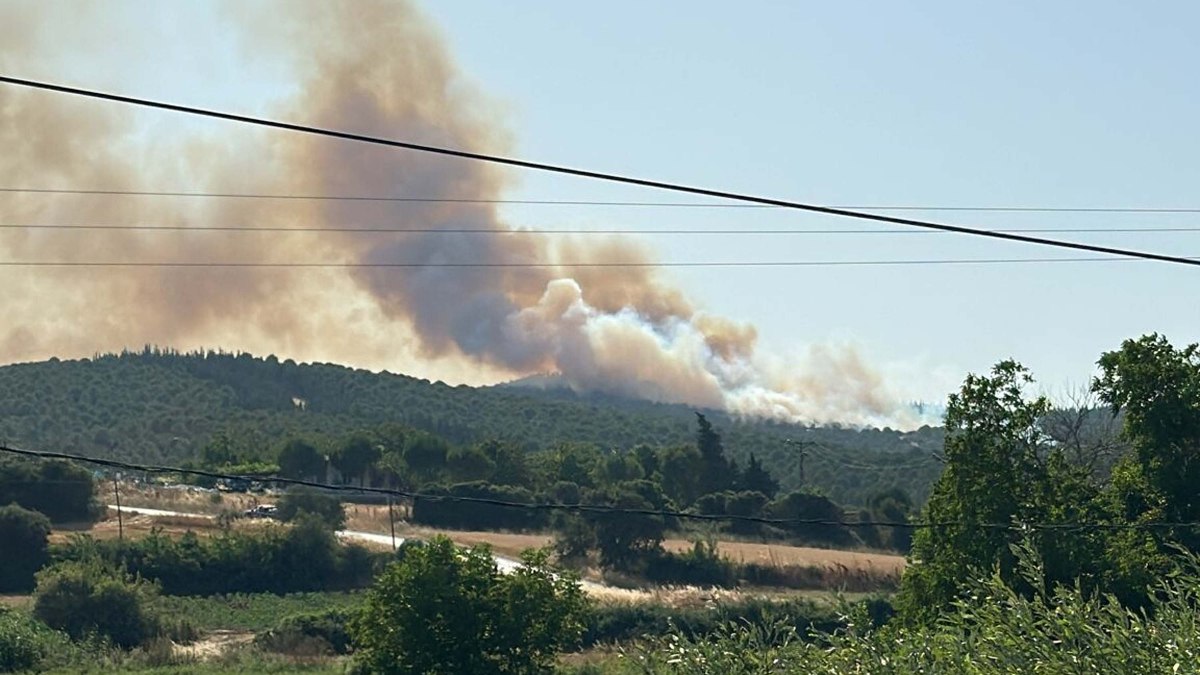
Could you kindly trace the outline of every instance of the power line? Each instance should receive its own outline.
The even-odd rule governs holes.
[[[188,114],[282,130],[303,133],[521,168],[727,200],[764,205],[914,227],[1088,252],[1139,258],[1200,267],[1200,260],[1178,256],[1074,242],[899,217],[704,188],[500,156],[401,141],[331,129],[322,128],[170,103],[0,75],[0,82],[24,87]]]
[[[895,235],[941,235],[950,233],[930,230],[866,229],[715,229],[685,228],[651,229],[528,229],[344,226],[166,225],[126,224],[94,224],[0,223],[0,229],[69,230],[99,231],[228,232],[338,233],[353,234],[398,233],[438,234],[543,235],[731,235],[855,235],[872,234]],[[1200,232],[1200,227],[1150,227],[1146,228],[1008,228],[995,231],[1002,232],[1064,233],[1165,233]]]
[[[634,261],[602,262],[411,262],[383,263],[329,262],[137,261],[36,261],[6,260],[0,261],[0,267],[27,268],[205,268],[298,269],[480,269],[639,268],[754,268],[847,267],[1023,264],[1135,262],[1139,258],[1129,257],[1022,258],[903,259],[887,260],[794,260],[772,261],[751,260],[733,261],[676,261],[656,262]],[[1200,256],[1180,259],[1200,263]]]
[[[784,208],[765,204],[594,200],[448,198],[397,196],[289,194],[271,193],[235,193],[219,192],[31,188],[19,187],[0,187],[0,193],[61,194],[105,196],[156,196],[198,198],[376,202],[397,203],[441,203],[642,207],[673,208]],[[828,205],[829,208],[874,211],[1058,213],[1200,214],[1200,208],[1178,207],[1077,207],[946,205],[889,205],[852,204],[848,205]],[[1057,230],[1005,230],[1010,231],[1061,231]]]
[[[888,527],[914,529],[957,527],[1014,531],[1035,530],[1065,531],[1074,530],[1150,530],[1188,528],[1200,528],[1200,522],[1093,523],[1075,522],[1053,523],[975,523],[963,521],[915,522],[872,520],[839,521],[824,519],[778,519],[728,514],[707,514],[659,509],[646,509],[584,504],[565,504],[549,502],[514,502],[498,499],[451,495],[434,495],[389,488],[337,485],[304,480],[252,474],[233,474],[190,468],[148,465],[58,452],[26,450],[0,444],[0,452],[41,460],[56,459],[85,463],[112,469],[158,474],[188,475],[217,480],[254,481],[313,488],[336,492],[389,495],[408,499],[468,503],[499,507],[601,514],[654,516],[705,521],[734,521],[776,526]]]

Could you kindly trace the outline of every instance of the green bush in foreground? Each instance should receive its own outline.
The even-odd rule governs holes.
[[[975,580],[955,603],[952,610],[928,626],[888,625],[872,631],[861,610],[849,618],[848,629],[810,642],[788,626],[742,626],[730,623],[715,637],[699,640],[681,634],[650,640],[639,652],[617,660],[607,672],[696,675],[729,675],[777,673],[977,674],[1042,672],[1051,673],[1200,673],[1200,567],[1195,559],[1185,560],[1186,569],[1159,582],[1148,612],[1133,612],[1123,607],[1114,596],[1090,596],[1076,587],[1048,588],[1043,582],[1045,571],[1026,546],[1016,551],[1021,576],[1034,590],[1030,598],[1010,590],[998,573]]]
[[[553,574],[547,566],[547,552],[526,552],[523,566],[508,574],[501,574],[486,545],[460,550],[446,537],[435,537],[425,546],[408,551],[404,558],[387,569],[368,593],[365,608],[350,625],[359,665],[368,672],[407,674],[488,674],[549,672],[558,653],[578,641],[586,601],[577,581],[570,576]]]
[[[33,669],[52,653],[65,651],[67,640],[65,636],[50,629],[26,614],[0,606],[0,672],[13,672]]]
[[[148,604],[157,591],[152,584],[129,576],[117,568],[103,566],[97,561],[58,563],[38,573],[33,612],[36,617],[50,627],[65,633],[76,640],[97,636],[110,641],[116,646],[128,649],[146,642],[158,633],[158,623],[148,609]]]

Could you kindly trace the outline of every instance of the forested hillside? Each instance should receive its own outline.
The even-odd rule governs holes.
[[[483,387],[452,386],[390,373],[373,373],[330,364],[305,364],[217,352],[185,354],[150,349],[73,361],[56,360],[0,367],[0,440],[26,446],[141,461],[175,463],[196,459],[212,443],[273,448],[294,435],[340,436],[383,423],[397,423],[423,430],[463,445],[490,439],[510,440],[533,452],[567,442],[594,444],[607,451],[624,451],[640,444],[660,446],[691,444],[696,420],[689,407],[512,386]],[[873,429],[814,428],[772,422],[736,419],[715,411],[704,411],[722,433],[729,456],[743,464],[752,451],[788,490],[806,486],[824,492],[841,504],[861,504],[870,495],[897,485],[921,501],[941,469],[932,454],[941,450],[942,431],[928,427],[911,433]]]

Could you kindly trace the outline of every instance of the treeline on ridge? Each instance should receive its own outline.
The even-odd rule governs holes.
[[[224,445],[240,456],[264,455],[290,437],[338,437],[392,423],[430,433],[460,447],[495,439],[510,442],[529,452],[551,449],[563,443],[592,444],[607,452],[628,451],[637,446],[668,447],[691,442],[695,417],[689,407],[518,386],[456,387],[389,373],[372,373],[329,364],[304,364],[223,352],[183,353],[150,348],[74,361],[53,360],[0,367],[0,441],[41,449],[160,464],[197,460],[206,447]],[[930,453],[941,451],[941,429],[928,427],[906,433],[893,430],[814,427],[734,418],[718,411],[703,411],[721,429],[730,457],[745,465],[751,452],[787,491],[816,486],[837,503],[863,506],[872,495],[898,486],[920,503],[941,469]],[[797,442],[819,442],[830,449],[801,459]],[[907,467],[903,472],[888,470],[889,465]]]

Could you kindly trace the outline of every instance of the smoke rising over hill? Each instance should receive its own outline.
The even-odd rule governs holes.
[[[79,268],[5,269],[0,308],[9,319],[0,329],[0,359],[10,361],[142,345],[221,346],[403,370],[420,361],[437,363],[446,377],[477,381],[538,372],[559,372],[570,386],[799,421],[909,424],[883,378],[849,348],[812,347],[805,358],[789,361],[757,350],[754,327],[701,312],[653,268],[583,268],[563,267],[280,269]],[[314,137],[225,126],[194,125],[184,134],[155,136],[159,118],[108,104],[4,87],[0,91],[0,184],[17,186],[125,189],[178,189],[244,193],[400,195],[480,201],[502,197],[510,175],[486,164]],[[5,260],[92,260],[498,264],[650,261],[646,252],[628,238],[552,238],[504,233],[520,224],[504,223],[493,204],[453,202],[398,203],[278,200],[178,200],[27,195],[0,196],[0,214],[6,222],[195,225],[390,227],[491,230],[487,233],[437,232],[389,234],[9,230],[0,235]],[[409,3],[361,2],[340,6],[315,2],[275,11],[267,4],[227,7],[227,19],[242,32],[246,55],[283,63],[296,86],[268,112],[291,121],[473,151],[502,153],[509,147],[500,112],[461,77],[440,38]],[[32,74],[49,40],[38,23],[52,20],[31,2],[1,29],[3,71]],[[104,7],[93,6],[83,23],[103,32]]]

